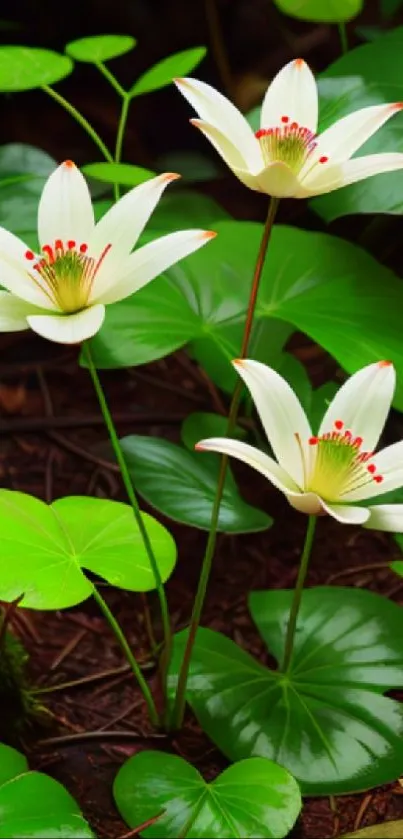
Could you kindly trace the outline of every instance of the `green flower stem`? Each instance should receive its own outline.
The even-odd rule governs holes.
[[[317,519],[316,515],[310,515],[303,550],[295,589],[290,611],[286,635],[284,658],[282,669],[282,673],[288,673],[291,665],[297,621],[299,612],[304,584],[307,574],[314,537]]]
[[[83,351],[98,399],[101,410],[121,473],[124,485],[133,510],[134,516],[144,544],[155,579],[162,617],[164,636],[164,648],[160,662],[164,693],[166,693],[166,685],[167,671],[171,656],[172,646],[172,637],[168,605],[164,587],[158,566],[147,530],[143,520],[137,498],[110,411],[91,354],[89,343],[83,342]]]
[[[190,624],[188,637],[179,675],[176,696],[171,721],[171,727],[178,729],[182,725],[186,701],[186,688],[193,648],[200,621],[205,598],[215,550],[220,509],[224,488],[228,462],[228,455],[222,455],[208,538]],[[239,358],[245,358],[248,351],[261,276],[279,202],[279,199],[271,197],[252,282],[241,349]],[[226,435],[231,436],[235,428],[243,385],[240,379],[234,390],[230,407],[227,425]]]
[[[112,163],[114,162],[113,156],[98,134],[92,126],[80,112],[67,100],[51,87],[43,84],[42,89],[48,94],[70,114],[81,126],[91,138],[97,146],[106,160]]]
[[[109,624],[124,653],[142,692],[148,709],[150,720],[155,727],[159,726],[159,718],[153,698],[150,689],[133,654],[126,638],[117,620],[114,616],[109,607],[95,586],[93,586],[92,594],[102,612]]]
[[[344,22],[342,22],[338,24],[338,26],[342,53],[343,55],[347,53],[349,49],[348,44],[347,32],[346,25]]]

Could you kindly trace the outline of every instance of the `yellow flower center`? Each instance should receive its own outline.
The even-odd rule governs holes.
[[[65,245],[59,238],[52,246],[47,244],[42,247],[43,256],[32,265],[33,273],[29,272],[31,279],[61,311],[71,314],[82,310],[87,306],[96,275],[111,245],[107,245],[97,260],[87,254],[88,246],[85,242],[77,246],[75,241],[69,240]],[[29,250],[24,254],[28,262],[35,260],[35,254]]]
[[[282,116],[281,121],[283,126],[272,128],[263,128],[256,132],[256,137],[260,143],[264,161],[266,166],[274,162],[283,162],[296,174],[300,173],[301,168],[317,146],[316,135],[309,129],[300,125],[296,122],[291,122],[289,116]],[[319,163],[324,164],[329,160],[325,155],[319,159]]]
[[[376,467],[372,460],[374,453],[362,451],[363,439],[358,436],[354,436],[350,430],[344,430],[344,424],[342,420],[337,420],[334,424],[334,430],[320,436],[310,437],[309,444],[315,449],[313,462],[309,473],[306,477],[306,484],[305,491],[312,491],[327,501],[332,502],[342,501],[344,495],[361,488],[371,482],[380,483],[384,480],[382,475],[376,473]]]

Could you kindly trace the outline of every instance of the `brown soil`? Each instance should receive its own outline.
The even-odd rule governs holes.
[[[147,748],[169,750],[188,758],[209,780],[225,767],[226,761],[199,728],[189,712],[183,732],[173,739],[154,733],[147,722],[143,701],[116,645],[91,600],[79,607],[61,612],[20,612],[15,625],[31,653],[31,675],[36,685],[49,687],[85,678],[88,682],[42,695],[50,714],[45,727],[38,726],[23,739],[32,766],[46,771],[64,783],[79,802],[100,839],[117,839],[128,831],[112,804],[111,785],[119,767],[131,754]],[[72,493],[126,499],[117,475],[92,453],[105,439],[86,371],[78,368],[76,352],[51,345],[33,336],[1,336],[0,402],[3,415],[0,463],[1,483],[48,500]],[[247,612],[246,595],[251,589],[292,587],[305,527],[305,518],[291,510],[281,496],[245,469],[237,469],[244,497],[270,511],[276,524],[266,533],[236,537],[221,535],[202,623],[226,634],[258,657],[263,648]],[[169,359],[129,373],[117,371],[102,375],[120,433],[147,433],[179,439],[180,417],[196,409],[216,410],[217,395],[181,351]],[[373,564],[384,564],[397,553],[389,537],[339,526],[336,522],[322,519],[308,584],[335,583],[369,588],[403,603],[403,582],[385,567],[373,569]],[[295,835],[308,839],[331,837],[364,825],[403,816],[402,788],[396,784],[360,795],[307,800]],[[205,533],[168,522],[178,543],[179,563],[167,587],[175,628],[180,630],[188,621],[205,542]],[[140,597],[105,587],[104,592],[143,664],[152,687],[156,688],[156,674],[149,660]],[[320,378],[330,361],[321,355],[310,366],[314,379]],[[298,354],[312,354],[303,341],[296,341]],[[158,615],[155,598],[151,597],[152,610]]]

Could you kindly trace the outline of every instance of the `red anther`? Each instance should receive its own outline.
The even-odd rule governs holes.
[[[300,127],[299,126],[297,122],[292,122],[290,126],[291,130],[296,130]]]
[[[342,420],[336,420],[334,424],[336,429],[340,430],[343,428],[344,424]]]
[[[27,250],[25,254],[25,258],[29,260],[33,260],[35,257],[34,253],[30,250]]]
[[[63,250],[63,245],[61,239],[59,239],[55,241],[55,249],[58,250]]]
[[[284,123],[288,123],[289,121],[289,117],[284,115],[284,116],[281,117],[281,121]]]
[[[67,245],[68,249],[74,249],[76,245],[76,242],[73,240],[68,240]]]
[[[266,129],[259,129],[257,132],[256,130],[255,137],[258,139],[266,135],[267,131]]]
[[[357,436],[353,442],[353,445],[358,447],[359,448],[362,444],[363,442],[363,438],[358,436]]]
[[[317,437],[310,437],[308,443],[309,441],[309,445],[317,445],[319,441],[319,438]]]
[[[352,437],[352,432],[350,430],[346,430],[343,435],[349,439]]]
[[[79,248],[81,253],[85,253],[87,250],[88,249],[88,245],[86,243],[82,243]]]
[[[328,162],[329,158],[326,156],[321,156],[319,159],[319,163],[322,164]]]
[[[374,474],[376,471],[376,466],[374,464],[370,464],[367,468],[369,473]]]
[[[382,475],[375,475],[374,477],[374,481],[378,483],[380,483],[384,480]]]
[[[46,253],[50,256],[54,255],[53,254],[53,251],[50,245],[45,245],[42,247],[42,251]]]

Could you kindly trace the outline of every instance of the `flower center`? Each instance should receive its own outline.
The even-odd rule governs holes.
[[[282,126],[273,128],[261,129],[256,132],[255,136],[259,140],[264,160],[266,166],[274,162],[284,162],[296,175],[317,146],[316,135],[309,129],[300,125],[296,122],[291,122],[288,116],[281,117]],[[323,164],[329,161],[327,157],[323,156],[318,161]]]
[[[78,312],[87,306],[96,275],[111,245],[107,245],[97,260],[87,254],[88,246],[85,242],[77,245],[75,241],[69,240],[65,244],[59,239],[52,245],[46,244],[41,248],[43,256],[31,266],[35,273],[28,272],[34,282],[59,309],[66,313]],[[34,253],[29,250],[24,254],[28,262],[33,262],[36,258]]]
[[[342,501],[345,494],[361,488],[371,482],[379,483],[383,482],[383,476],[376,473],[376,465],[371,461],[375,453],[362,451],[363,439],[358,436],[354,436],[350,430],[344,430],[344,424],[342,420],[337,420],[334,424],[334,430],[321,436],[310,437],[309,443],[315,450],[310,472],[306,481],[306,490],[314,492],[329,502]]]

